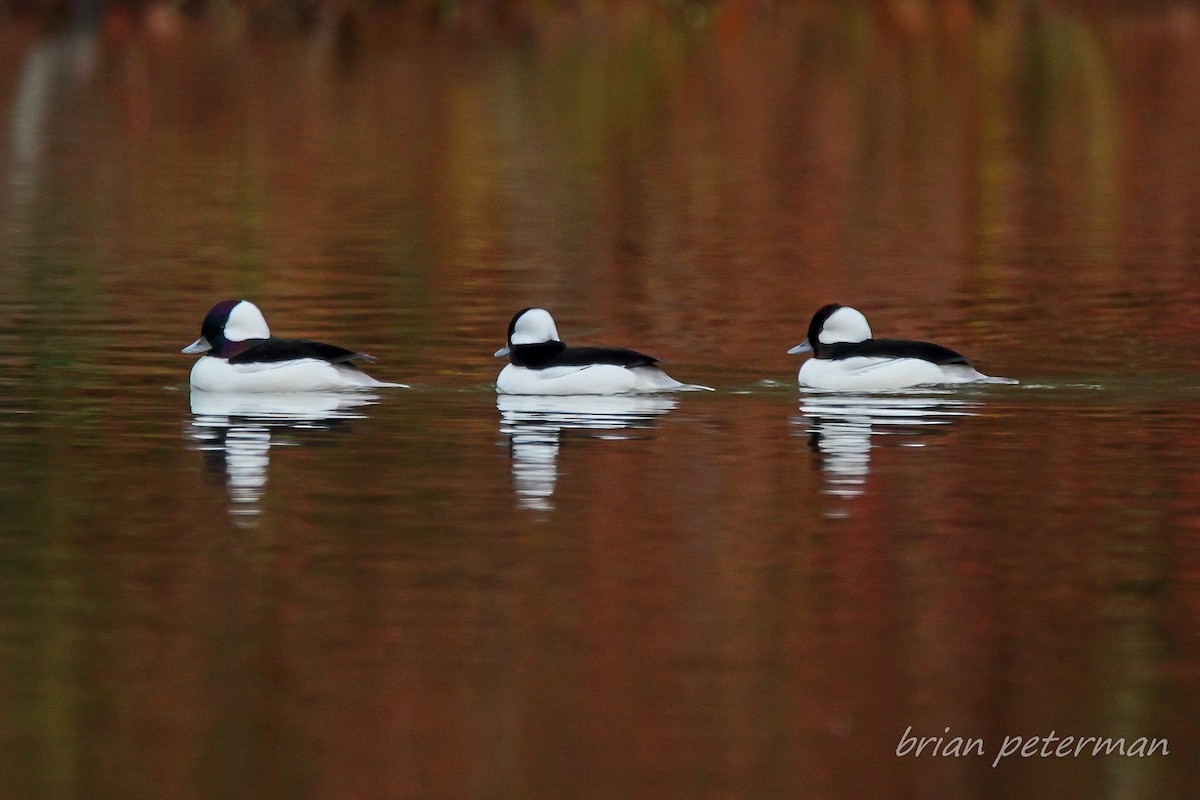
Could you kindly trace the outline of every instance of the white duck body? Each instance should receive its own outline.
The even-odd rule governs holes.
[[[191,371],[190,384],[196,390],[211,392],[244,393],[285,393],[341,391],[388,387],[399,385],[380,382],[353,366],[346,366],[310,358],[264,363],[231,364],[228,359],[205,355],[195,363]]]
[[[905,340],[873,339],[870,327],[861,312],[849,307],[832,304],[819,309],[811,321],[807,338],[788,353],[813,352],[814,356],[802,365],[798,373],[798,384],[808,388],[842,391],[884,391],[931,385],[977,383],[1016,383],[1011,379],[990,377],[979,372],[960,354],[943,346],[925,342]]]
[[[509,356],[513,362],[503,368],[496,382],[497,393],[521,395],[608,395],[698,390],[711,391],[709,387],[685,384],[672,378],[655,365],[657,360],[638,352],[619,348],[568,347],[560,341],[553,318],[545,309],[531,308],[517,313],[510,323],[507,345],[496,352],[496,357]]]
[[[609,395],[703,389],[707,388],[684,384],[672,378],[660,369],[652,366],[626,367],[610,364],[595,364],[584,366],[567,366],[536,369],[509,364],[503,368],[496,382],[497,391],[502,394],[525,395]]]
[[[980,373],[968,365],[941,365],[917,358],[882,358],[861,357],[838,360],[811,358],[802,365],[798,374],[798,384],[809,388],[848,391],[884,391],[930,385],[987,382],[1010,382],[1006,379],[995,379]]]
[[[200,338],[181,352],[206,354],[192,367],[190,378],[192,388],[200,391],[235,393],[283,393],[341,391],[404,386],[399,384],[381,382],[360,371],[352,362],[359,359],[372,360],[369,356],[319,342],[273,338],[261,311],[250,301],[224,301],[214,306],[205,318]]]

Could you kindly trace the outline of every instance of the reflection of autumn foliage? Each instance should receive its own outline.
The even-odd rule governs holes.
[[[432,348],[454,347],[459,337],[491,334],[495,321],[530,300],[551,306],[587,338],[594,330],[679,362],[694,358],[772,370],[812,309],[831,298],[862,305],[882,334],[946,338],[997,374],[1093,369],[1096,344],[1148,302],[1195,296],[1188,248],[1197,226],[1195,131],[1200,104],[1190,82],[1196,74],[1200,18],[1189,8],[1139,15],[971,3],[771,4],[713,3],[699,21],[681,21],[683,4],[538,5],[537,24],[524,36],[449,37],[406,21],[400,8],[355,12],[354,33],[326,15],[302,32],[260,34],[243,24],[236,4],[200,23],[162,5],[149,6],[136,26],[106,16],[85,58],[57,50],[77,89],[55,82],[62,95],[40,122],[72,140],[74,164],[105,164],[65,189],[80,207],[131,222],[139,237],[108,244],[134,271],[187,262],[218,283],[250,290],[267,305],[333,295],[350,273],[398,324],[427,333]],[[0,26],[6,93],[12,99],[26,57],[47,43],[32,26]],[[1184,304],[1140,333],[1159,342],[1196,330],[1196,302]],[[456,308],[455,320],[422,319],[421,308]],[[423,351],[432,361],[462,362],[458,353]],[[153,286],[147,276],[125,272],[111,279]],[[1018,332],[1009,325],[1023,309],[1035,310]],[[90,136],[100,125],[120,139]]]

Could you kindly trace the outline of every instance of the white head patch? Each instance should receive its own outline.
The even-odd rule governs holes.
[[[856,309],[849,307],[842,307],[833,312],[825,321],[818,335],[819,342],[824,344],[861,342],[872,338],[872,333],[864,315]]]
[[[510,339],[511,345],[519,345],[538,344],[550,341],[560,341],[558,333],[553,319],[549,312],[540,308],[532,308],[520,316],[515,323]]]
[[[230,313],[224,329],[224,337],[230,341],[242,341],[253,339],[269,338],[271,334],[264,317],[258,307],[251,302],[243,300],[234,307]]]

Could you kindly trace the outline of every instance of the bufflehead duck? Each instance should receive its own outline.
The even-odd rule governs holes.
[[[217,392],[271,392],[280,393],[348,390],[404,386],[400,384],[380,382],[362,372],[352,362],[359,359],[373,361],[373,357],[321,342],[273,337],[260,310],[253,303],[243,300],[226,300],[214,305],[203,320],[200,338],[180,352],[188,354],[204,353],[191,370],[190,384],[195,390]]]
[[[527,308],[514,315],[508,328],[507,345],[495,352],[496,357],[510,357],[511,361],[501,372],[496,382],[497,393],[505,394],[538,395],[602,395],[691,390],[712,391],[709,387],[685,384],[673,379],[656,366],[657,359],[628,349],[593,347],[567,347],[560,339],[552,316],[542,308]]]
[[[789,350],[790,355],[812,351],[813,357],[803,364],[797,377],[801,386],[818,389],[860,391],[892,390],[927,385],[981,382],[998,383],[1017,383],[1013,379],[989,377],[975,370],[963,355],[943,346],[923,341],[875,339],[864,315],[855,308],[830,303],[818,310],[812,318],[805,341]]]

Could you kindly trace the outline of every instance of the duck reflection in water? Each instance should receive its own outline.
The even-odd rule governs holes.
[[[923,447],[928,437],[946,433],[948,425],[963,417],[976,415],[979,402],[957,396],[953,391],[935,393],[925,390],[916,393],[902,392],[855,394],[815,392],[801,396],[800,414],[792,421],[808,433],[810,449],[817,453],[824,478],[824,493],[844,498],[853,498],[863,494],[870,467],[871,447],[885,442],[910,447]]]
[[[237,525],[248,527],[254,526],[261,511],[260,502],[265,491],[271,447],[304,444],[300,431],[333,431],[342,428],[351,420],[366,418],[361,409],[378,401],[378,397],[369,393],[317,392],[286,394],[246,393],[215,393],[193,390],[190,397],[193,420],[186,430],[196,449],[204,453],[207,470],[218,480],[223,480],[229,495],[229,513]],[[292,436],[281,436],[284,431],[298,432]]]
[[[607,395],[543,396],[502,394],[497,396],[497,407],[501,414],[500,431],[509,437],[512,475],[517,505],[535,511],[553,510],[551,498],[555,490],[558,474],[558,454],[563,431],[580,431],[583,437],[598,439],[628,439],[646,437],[646,431],[653,429],[656,418],[669,412],[679,404],[675,398],[662,395]]]

